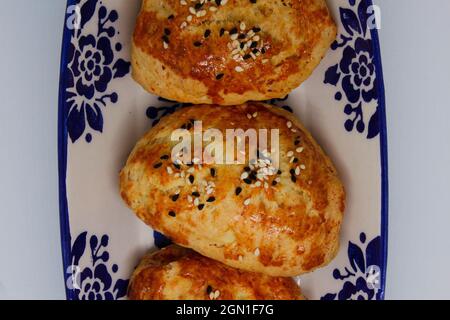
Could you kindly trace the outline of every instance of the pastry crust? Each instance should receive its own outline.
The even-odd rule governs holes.
[[[144,0],[135,28],[132,44],[132,73],[135,80],[151,93],[176,101],[198,104],[208,104],[233,105],[252,100],[257,101],[283,97],[307,79],[320,62],[336,37],[336,26],[329,12],[325,0],[259,0],[254,3],[248,0],[207,1],[199,7],[200,1],[186,1],[187,5],[183,5],[181,0]]]
[[[345,192],[332,163],[312,137],[294,115],[280,108],[256,102],[224,108],[216,105],[186,107],[164,118],[138,142],[120,175],[121,196],[138,217],[153,228],[166,235],[176,243],[233,267],[274,276],[294,276],[309,272],[330,262],[337,252],[339,244],[339,234],[345,206]],[[279,129],[279,170],[272,175],[260,176],[261,170],[248,164],[196,165],[175,165],[170,158],[172,148],[178,143],[170,141],[173,130],[186,126],[193,120],[203,121],[203,130],[213,127],[224,133],[228,128],[255,129]],[[193,129],[187,126],[192,134]]]
[[[130,283],[128,295],[131,300],[304,300],[299,288],[292,278],[273,277],[234,269],[200,255],[191,250],[173,245],[154,253],[146,255],[134,273]]]

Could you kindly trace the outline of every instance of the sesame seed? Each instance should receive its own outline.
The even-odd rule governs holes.
[[[288,121],[287,124],[287,126],[289,129],[292,128],[292,122]]]
[[[256,111],[253,115],[253,118],[255,118],[259,115],[258,114]]]
[[[241,22],[240,27],[240,28],[243,32],[246,28],[246,24],[243,22]]]
[[[236,66],[235,69],[236,72],[240,72],[239,73],[244,71],[244,69],[242,67],[238,66]]]
[[[307,169],[305,168],[307,167],[303,164],[299,166],[301,167],[300,168],[303,170]]]
[[[200,202],[199,198],[195,198],[194,201],[193,200],[195,206],[197,206],[201,203]]]
[[[250,205],[251,201],[251,199],[249,198],[244,201],[244,206],[246,206]]]
[[[218,290],[216,290],[214,294],[214,298],[217,299],[220,295],[220,291]]]
[[[254,252],[254,255],[258,257],[260,254],[260,249],[258,248],[256,248]]]
[[[239,261],[243,261],[243,257],[240,255],[239,254],[238,259]]]
[[[209,284],[206,289],[206,292],[208,295],[213,292],[211,291],[213,290],[211,286]]]
[[[167,167],[166,169],[168,174],[170,175],[173,174],[173,169],[171,167]]]
[[[295,173],[297,176],[300,175],[300,167],[296,167],[295,172]]]
[[[304,150],[304,148],[302,147],[298,148],[296,150],[297,153],[302,153]]]
[[[236,196],[237,196],[242,192],[242,188],[241,187],[237,187],[235,191]]]
[[[196,11],[194,7],[189,7],[189,12],[194,15],[196,15],[197,12]]]
[[[188,15],[190,16],[187,16],[186,20],[189,22],[191,22],[193,18],[192,15]]]
[[[295,129],[291,129],[292,132],[295,133],[298,131]]]
[[[210,300],[214,300],[214,292],[211,292],[209,295]]]
[[[187,5],[187,2],[184,0],[180,0],[180,4],[183,5]]]
[[[294,153],[293,151],[289,151],[286,155],[287,157],[291,157],[295,154]]]
[[[185,22],[182,22],[182,24],[180,26],[182,29],[186,27],[187,27],[187,22],[183,21]]]
[[[208,9],[213,12],[214,12],[218,10],[217,7],[212,6]]]
[[[188,203],[192,203],[193,201],[193,200],[192,196],[188,195],[187,198]]]
[[[251,114],[247,114],[247,118],[250,119],[252,119],[252,115]]]
[[[164,49],[168,49],[169,46],[167,42],[163,41],[163,45]]]

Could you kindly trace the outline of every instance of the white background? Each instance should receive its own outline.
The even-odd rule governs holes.
[[[383,15],[380,33],[385,79],[388,123],[390,202],[388,275],[386,295],[388,299],[450,299],[450,36],[450,0],[378,0]],[[1,0],[0,21],[0,288],[0,299],[13,298],[65,299],[59,230],[57,159],[57,103],[60,51],[65,5],[65,0]]]

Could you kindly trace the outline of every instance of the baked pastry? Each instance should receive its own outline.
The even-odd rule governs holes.
[[[274,276],[294,276],[309,272],[330,262],[338,250],[340,228],[345,205],[345,193],[336,171],[331,162],[308,132],[292,114],[280,108],[257,102],[224,108],[216,105],[186,107],[164,118],[137,143],[120,175],[120,192],[125,202],[144,222],[182,246],[191,248],[203,255],[233,267]],[[198,157],[191,154],[198,151],[198,147],[190,150],[191,162],[185,161],[181,164],[178,158],[171,157],[179,143],[171,140],[172,131],[183,127],[190,138],[196,128],[192,124],[201,121],[204,135],[211,127],[225,133],[229,128],[240,128],[244,131],[266,129],[269,137],[279,129],[279,148],[272,153],[272,141],[263,150],[258,146],[259,156],[257,163],[246,149],[247,159],[236,165],[237,156],[231,158],[231,164],[201,164]],[[205,151],[203,162],[212,162]],[[241,154],[226,148],[225,153]],[[209,148],[209,144],[201,146],[201,152]],[[275,167],[277,153],[279,165]]]
[[[145,256],[135,271],[131,279],[128,295],[131,300],[304,300],[299,288],[292,278],[272,277],[256,273],[247,272],[231,268],[218,262],[202,256],[191,250],[172,245],[160,251]]]
[[[232,105],[254,100],[258,101],[284,97],[308,78],[319,63],[336,37],[336,26],[330,14],[325,0],[259,0],[255,1],[243,0],[169,0],[165,1],[153,0],[144,0],[135,28],[132,44],[132,62],[134,79],[151,93],[173,100],[197,104],[209,104]]]

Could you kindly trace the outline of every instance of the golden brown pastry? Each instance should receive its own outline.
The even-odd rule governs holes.
[[[168,99],[197,104],[210,104],[231,105],[253,100],[264,100],[283,97],[307,79],[326,53],[330,45],[336,36],[336,27],[327,7],[325,0],[201,0],[196,1],[188,0],[144,0],[136,25],[132,43],[132,62],[134,79],[150,92]]]
[[[171,238],[176,243],[233,267],[275,276],[293,276],[309,272],[330,262],[338,251],[339,233],[345,205],[345,193],[334,166],[308,132],[292,114],[280,108],[256,102],[241,105],[224,108],[216,105],[186,107],[164,118],[138,142],[120,175],[121,196],[130,208],[147,224]],[[192,134],[192,121],[202,121],[204,131],[213,127],[224,133],[229,128],[253,129],[279,129],[279,170],[275,170],[267,153],[273,148],[260,150],[260,159],[253,165],[247,160],[244,164],[200,165],[191,163],[183,164],[174,163],[171,157],[172,149],[178,142],[171,142],[171,135],[174,129],[185,128]],[[209,146],[205,142],[204,149]]]
[[[265,275],[237,270],[200,255],[191,250],[172,245],[155,253],[146,255],[134,273],[130,283],[128,295],[131,300],[303,300],[300,289],[292,278],[271,277]]]

